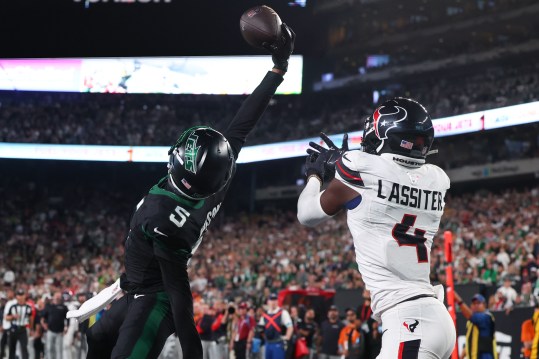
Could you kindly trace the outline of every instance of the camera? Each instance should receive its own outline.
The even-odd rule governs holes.
[[[236,310],[235,311],[235,307],[231,306],[228,308],[228,313],[230,314],[234,314]]]

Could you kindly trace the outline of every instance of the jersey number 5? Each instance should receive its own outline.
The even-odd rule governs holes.
[[[405,214],[402,219],[400,223],[395,224],[392,231],[392,235],[399,245],[400,246],[415,246],[417,251],[418,263],[424,263],[428,262],[428,255],[427,248],[425,244],[427,239],[424,235],[426,231],[421,229],[416,228],[413,235],[407,233],[410,228],[414,226],[416,219],[416,215]]]
[[[183,208],[179,206],[178,205],[175,209],[176,215],[177,213],[180,218],[178,222],[174,213],[170,214],[169,218],[171,222],[172,222],[178,227],[182,227],[186,221],[187,217],[189,217],[190,213],[186,210]]]

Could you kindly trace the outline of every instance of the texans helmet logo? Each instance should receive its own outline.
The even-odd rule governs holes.
[[[406,119],[407,117],[407,111],[403,107],[397,106],[381,106],[377,108],[373,115],[373,127],[377,137],[381,140],[384,140],[388,138],[387,134],[390,129],[397,127],[398,123]],[[396,115],[391,119],[383,118],[390,115]],[[393,119],[397,117],[397,120]]]

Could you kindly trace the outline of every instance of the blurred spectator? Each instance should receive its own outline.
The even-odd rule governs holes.
[[[338,344],[339,346],[339,353],[344,356],[345,359],[360,359],[365,357],[365,334],[361,328],[362,322],[357,316],[356,312],[351,308],[347,308],[345,311],[347,324],[340,332]]]
[[[227,330],[231,325],[232,321],[231,319],[234,313],[234,312],[230,313],[233,308],[235,310],[233,306],[226,307],[223,301],[219,300],[216,300],[213,305],[215,313],[215,319],[212,324],[211,329],[213,333],[215,341],[215,357],[217,358],[228,359],[228,344],[230,340],[227,340]]]
[[[41,323],[46,333],[46,343],[47,359],[62,359],[63,347],[63,339],[66,328],[66,315],[68,311],[67,307],[63,304],[62,293],[58,291],[53,294],[52,303],[46,305],[41,318]]]
[[[514,306],[518,299],[518,295],[516,291],[512,286],[511,278],[506,277],[503,281],[503,285],[496,291],[502,295],[504,299],[503,309],[508,313]]]
[[[41,359],[45,353],[44,348],[44,344],[42,339],[43,335],[43,327],[41,323],[42,314],[45,307],[45,300],[41,298],[37,300],[35,307],[35,316],[33,322],[34,326],[31,330],[32,336],[32,347],[34,351],[34,359]]]
[[[255,322],[254,318],[247,315],[248,305],[245,301],[238,305],[238,311],[234,320],[233,324],[232,337],[230,343],[230,351],[234,350],[235,358],[238,359],[246,359],[247,355],[250,351],[254,334]]]
[[[376,359],[381,351],[382,343],[382,329],[377,321],[373,320],[368,332],[366,334],[366,359]]]
[[[339,320],[338,308],[334,305],[331,305],[327,314],[328,319],[322,322],[320,329],[320,333],[318,347],[319,359],[340,359],[338,340],[341,332],[345,325]]]
[[[307,309],[304,319],[299,321],[297,328],[299,336],[305,338],[307,347],[309,348],[309,359],[314,359],[316,352],[315,339],[318,335],[318,325],[315,320],[316,314],[314,309]]]
[[[7,316],[11,307],[17,303],[17,299],[15,297],[15,292],[10,288],[7,289],[7,294],[5,299],[5,303],[2,309],[2,329],[3,329],[1,342],[0,347],[0,359],[4,359],[4,355],[7,353],[6,348],[9,344],[9,340],[11,325],[12,327],[11,321],[7,320]]]
[[[264,327],[265,351],[265,358],[285,359],[286,348],[291,345],[290,341],[294,330],[294,326],[292,321],[291,316],[287,310],[283,309],[278,306],[278,297],[276,293],[271,293],[267,302],[267,309],[262,315],[258,324]]]
[[[530,359],[534,336],[535,332],[534,330],[533,319],[527,319],[522,323],[521,328],[521,341],[522,345],[521,352],[521,357],[526,359]]]
[[[372,319],[371,299],[370,295],[370,291],[366,289],[364,289],[362,294],[363,302],[359,308],[358,309],[357,314],[358,318],[362,321],[364,327],[370,327],[374,319]]]
[[[216,317],[215,316],[215,310],[207,304],[203,304],[202,309],[203,315],[198,321],[197,326],[196,326],[202,343],[203,353],[203,359],[209,359],[216,354],[216,340],[213,331],[212,326]]]

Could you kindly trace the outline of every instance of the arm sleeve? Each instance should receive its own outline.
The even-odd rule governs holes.
[[[221,323],[223,315],[224,314],[219,314],[213,322],[211,328],[212,331],[218,331],[222,324]]]
[[[287,328],[291,327],[293,324],[289,312],[285,310],[283,310],[282,315],[282,321],[283,325]]]
[[[229,142],[234,152],[236,160],[247,137],[254,127],[262,115],[275,92],[277,88],[283,81],[283,76],[273,72],[269,71],[262,81],[249,97],[244,101],[237,113],[223,134]]]
[[[320,199],[322,192],[320,192],[320,182],[317,178],[310,177],[298,200],[297,211],[297,217],[300,223],[306,226],[313,227],[331,217],[325,213],[321,206]]]

